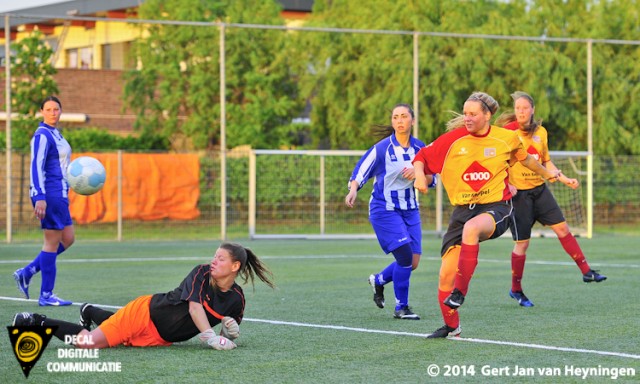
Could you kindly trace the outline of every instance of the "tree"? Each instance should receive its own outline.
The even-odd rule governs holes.
[[[10,45],[13,53],[10,59],[11,65],[11,90],[12,94],[11,103],[12,113],[17,113],[18,118],[12,121],[12,148],[25,150],[29,148],[30,138],[38,123],[39,119],[36,115],[39,111],[42,100],[49,95],[54,95],[58,93],[58,88],[53,76],[57,71],[50,62],[54,51],[45,44],[42,33],[35,31],[29,36]]]
[[[477,90],[488,92],[500,102],[502,112],[510,110],[512,105],[510,94],[517,90],[527,91],[536,99],[536,114],[550,131],[551,147],[555,150],[587,150],[587,45],[583,42],[557,42],[430,36],[420,36],[419,41],[419,106],[420,139],[429,142],[442,133],[452,110],[459,112],[467,96]],[[436,0],[418,0],[406,2],[373,2],[365,0],[317,0],[307,26],[339,28],[533,37],[615,39],[639,40],[637,21],[640,17],[636,1],[618,2],[587,0],[534,0],[447,2]],[[316,144],[336,148],[365,148],[373,144],[367,130],[371,123],[388,123],[387,112],[398,102],[412,102],[412,37],[396,35],[315,32],[296,35],[299,47],[296,51],[302,96],[310,100],[313,134]],[[594,150],[596,154],[640,154],[638,119],[640,108],[634,101],[639,95],[637,63],[640,53],[636,46],[626,45],[596,44],[593,50],[594,100]]]
[[[219,145],[220,117],[219,28],[215,25],[185,25],[153,24],[142,26],[144,32],[136,45],[136,54],[142,68],[128,73],[125,88],[125,97],[138,115],[136,127],[144,131],[159,131],[167,137],[189,137],[195,148],[206,148]],[[225,36],[227,100],[227,142],[229,146],[245,144],[261,148],[270,148],[293,143],[292,135],[284,134],[293,129],[289,119],[302,109],[302,103],[298,101],[296,87],[290,75],[287,55],[284,54],[285,32],[257,30],[228,27]],[[274,1],[258,2],[243,0],[228,2],[217,1],[149,0],[140,5],[139,14],[142,19],[208,22],[282,24],[279,5]]]
[[[413,103],[413,34],[345,34],[329,32],[300,35],[301,52],[307,54],[297,61],[308,64],[310,70],[300,69],[301,93],[310,99],[313,106],[312,117],[315,137],[327,137],[327,145],[333,148],[365,148],[373,144],[367,128],[375,123],[389,123],[389,112],[396,103]],[[428,142],[444,132],[445,123],[451,116],[448,111],[459,111],[466,97],[476,90],[484,90],[496,96],[509,96],[508,82],[504,79],[510,58],[506,50],[507,44],[484,40],[422,36],[419,40],[419,98],[420,138]],[[338,27],[368,30],[476,33],[496,33],[510,29],[505,20],[515,13],[505,3],[484,1],[459,3],[428,0],[405,2],[376,2],[374,7],[368,0],[348,1],[316,1],[309,25],[321,27]]]

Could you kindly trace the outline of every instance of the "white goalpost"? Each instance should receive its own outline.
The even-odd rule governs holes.
[[[249,237],[255,239],[352,239],[375,238],[368,220],[368,203],[373,182],[369,182],[359,193],[354,209],[347,208],[344,203],[348,180],[354,166],[365,151],[331,150],[251,150],[249,155],[248,218]],[[565,174],[580,181],[581,187],[574,190],[560,183],[548,184],[575,235],[591,237],[592,229],[592,204],[588,197],[592,195],[592,171],[589,153],[578,151],[550,151],[551,157],[555,164]],[[436,191],[420,196],[421,213],[424,233],[442,235],[446,229],[451,206],[440,184]],[[533,229],[533,236],[556,236],[550,229],[537,225]]]

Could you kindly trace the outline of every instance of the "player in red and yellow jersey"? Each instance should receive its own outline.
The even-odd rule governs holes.
[[[427,190],[426,174],[439,174],[451,202],[455,207],[442,243],[441,253],[442,259],[439,279],[438,296],[445,325],[431,334],[428,338],[442,338],[450,336],[457,336],[461,333],[457,308],[463,303],[470,281],[477,265],[480,241],[499,237],[509,228],[512,217],[511,193],[509,187],[509,166],[517,161],[548,179],[557,179],[558,173],[543,167],[525,151],[516,133],[497,126],[490,125],[490,120],[500,106],[494,98],[484,92],[475,92],[464,103],[463,114],[448,122],[449,131],[419,151],[413,161],[416,179],[413,186],[424,194]]]
[[[584,282],[598,282],[605,281],[606,277],[591,269],[577,241],[571,232],[562,212],[551,192],[547,187],[545,181],[536,173],[532,172],[520,164],[515,164],[510,172],[510,183],[518,190],[512,200],[515,212],[514,219],[515,226],[511,228],[512,235],[515,245],[511,256],[512,270],[512,288],[508,294],[522,306],[532,308],[533,304],[524,293],[521,285],[526,257],[531,235],[531,230],[536,221],[551,228],[557,236],[563,248],[575,262],[582,273]],[[546,168],[552,171],[557,171],[557,167],[551,160],[549,155],[547,130],[534,118],[535,106],[533,98],[525,92],[518,91],[511,95],[514,100],[514,113],[505,114],[498,119],[499,123],[506,128],[517,132],[525,150]],[[574,189],[579,187],[578,180],[561,175],[559,181]]]

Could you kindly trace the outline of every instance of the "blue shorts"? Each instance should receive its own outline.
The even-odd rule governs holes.
[[[370,211],[369,218],[382,250],[387,254],[405,244],[410,244],[413,254],[422,254],[421,245],[422,232],[420,215],[418,209],[406,210],[400,210],[398,209],[390,211],[379,207],[372,207]]]
[[[68,226],[73,225],[69,209],[69,201],[67,198],[59,197],[46,197],[46,201],[47,205],[45,213],[45,217],[41,220],[41,229],[61,230]],[[32,198],[32,205],[35,206],[35,202]]]

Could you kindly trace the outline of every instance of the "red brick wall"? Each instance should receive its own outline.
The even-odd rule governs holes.
[[[70,126],[81,126],[102,127],[114,132],[127,133],[133,131],[133,125],[135,117],[129,110],[123,110],[123,71],[115,70],[92,70],[70,69],[58,69],[58,73],[54,77],[60,91],[58,95],[63,105],[63,112],[74,113],[81,113],[89,115],[90,121],[82,124],[74,123],[61,123],[61,127]],[[0,111],[5,111],[5,92],[0,93]],[[0,120],[0,129],[5,129],[5,122]],[[0,74],[4,75],[4,68],[0,68]],[[0,80],[4,86],[4,76]]]

